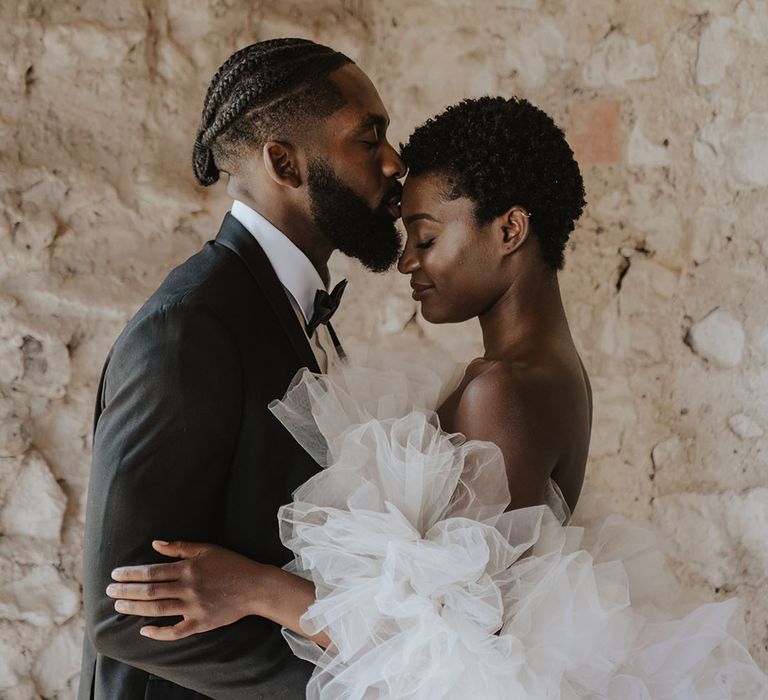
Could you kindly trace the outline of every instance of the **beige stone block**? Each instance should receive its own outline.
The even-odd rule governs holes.
[[[395,295],[383,301],[379,312],[381,316],[379,323],[378,331],[386,335],[402,332],[408,323],[412,321],[418,309],[418,304],[404,295]]]
[[[15,457],[24,454],[31,442],[31,429],[28,419],[29,409],[24,405],[20,405],[4,397],[0,397],[0,457]]]
[[[744,348],[745,337],[742,324],[728,312],[721,309],[715,309],[702,319],[691,327],[686,339],[692,350],[705,359],[713,362],[722,367],[729,368],[737,366],[741,362]]]
[[[622,311],[626,313],[648,313],[650,308],[674,297],[678,288],[680,276],[678,272],[669,269],[639,254],[634,254],[629,258],[630,264],[624,276],[619,297]]]
[[[357,11],[353,3],[345,5],[331,0],[319,0],[309,5],[301,1],[273,2],[269,12],[258,23],[257,31],[259,39],[290,36],[300,36],[330,46],[343,53],[362,65],[366,66],[371,40],[370,30],[367,24],[365,7]]]
[[[42,252],[52,244],[58,228],[58,223],[54,215],[47,211],[30,211],[28,215],[25,215],[14,229],[13,242],[16,247],[23,252],[28,251],[30,255],[40,256]]]
[[[35,626],[44,627],[63,624],[77,612],[80,602],[78,587],[74,582],[64,581],[53,566],[46,565],[37,568],[22,578],[0,587],[0,618],[26,622]]]
[[[487,37],[473,28],[447,26],[436,20],[432,25],[423,25],[405,30],[398,39],[403,57],[407,57],[407,65],[389,100],[388,108],[409,126],[404,134],[410,133],[411,128],[448,106],[468,97],[498,94],[500,77],[497,59],[487,51]],[[450,51],[445,50],[449,46],[456,48]]]
[[[87,22],[56,24],[46,27],[42,38],[45,60],[48,65],[58,70],[83,68],[120,69],[131,50],[135,49],[146,37],[144,31],[128,28],[105,31],[103,25]]]
[[[694,146],[694,154],[697,160],[708,166],[715,177],[725,180],[732,188],[749,190],[768,186],[768,112],[753,112],[740,120],[716,119],[704,128]]]
[[[756,488],[740,493],[730,491],[714,494],[685,493],[660,497],[654,502],[655,519],[672,543],[677,557],[689,569],[705,579],[712,587],[733,586],[743,583],[758,585],[768,577],[768,550],[765,546],[765,533],[768,529],[768,488]]]
[[[565,39],[555,23],[545,19],[537,19],[527,23],[527,31],[521,35],[518,41],[507,43],[504,50],[502,69],[506,71],[513,70],[516,77],[524,84],[528,86],[540,86],[545,83],[552,69],[558,67],[565,55]]]
[[[594,400],[593,432],[590,450],[590,459],[618,455],[621,451],[625,435],[636,423],[638,416],[635,406],[636,399],[626,380],[618,377],[609,377],[592,376],[592,385]]]
[[[626,350],[626,338],[623,334],[623,326],[619,314],[618,309],[609,307],[603,310],[600,315],[597,348],[602,352],[607,355],[615,357],[623,355]]]
[[[762,437],[765,433],[762,427],[752,418],[742,413],[732,415],[728,420],[728,426],[735,435],[742,439],[750,439]]]
[[[668,152],[666,148],[652,143],[646,139],[641,130],[639,123],[636,123],[630,135],[628,145],[628,164],[632,166],[651,167],[658,167],[670,165],[671,161]]]
[[[0,538],[0,582],[5,583],[17,579],[22,573],[39,566],[51,565],[59,569],[62,560],[61,549],[66,544],[63,540],[13,535]]]
[[[588,208],[598,218],[603,221],[607,220],[612,221],[620,219],[627,214],[631,207],[631,201],[629,192],[621,189],[611,188],[594,201],[591,200]]]
[[[690,459],[690,455],[689,451],[692,446],[693,441],[689,439],[685,439],[677,435],[673,435],[663,440],[655,445],[652,450],[651,455],[653,466],[656,471],[679,468],[688,463]]]
[[[762,44],[768,43],[768,5],[762,0],[742,0],[735,8],[734,16],[738,28],[748,40]]]
[[[650,44],[640,44],[632,38],[614,31],[596,46],[583,68],[582,77],[587,86],[596,87],[605,85],[622,86],[629,82],[654,78],[659,74],[655,47]]]
[[[0,340],[0,384],[10,384],[22,377],[24,371],[23,354],[21,350],[22,341],[18,336],[5,340]]]
[[[733,235],[733,228],[738,218],[737,212],[725,207],[702,206],[696,209],[693,215],[693,229],[691,247],[691,257],[695,263],[700,264],[719,253],[727,243],[727,238]]]
[[[696,81],[699,85],[708,86],[718,83],[726,76],[727,69],[736,58],[738,49],[737,38],[734,33],[735,23],[731,17],[713,17],[703,31],[699,41],[695,72]]]
[[[18,685],[20,681],[28,675],[28,664],[22,654],[20,649],[15,649],[2,640],[0,640],[0,690],[6,690]]]
[[[51,697],[60,692],[65,691],[70,681],[79,674],[82,655],[83,633],[82,623],[73,623],[68,624],[56,632],[39,654],[33,665],[32,674],[36,685],[44,697]]]
[[[16,535],[34,537],[59,541],[66,504],[66,497],[43,458],[35,452],[30,452],[23,461],[21,470],[6,497],[0,516],[0,530],[6,535],[12,536]]]
[[[70,368],[69,353],[65,344],[41,328],[35,323],[17,322],[11,324],[14,334],[21,337],[20,347],[23,359],[23,374],[16,384],[30,393],[51,398],[63,397],[70,379]]]

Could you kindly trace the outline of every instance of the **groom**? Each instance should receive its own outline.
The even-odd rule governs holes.
[[[230,626],[172,642],[157,642],[140,636],[138,629],[153,621],[117,613],[105,592],[115,566],[162,560],[150,546],[153,539],[213,542],[256,560],[281,566],[291,558],[278,537],[276,511],[319,468],[267,410],[269,401],[282,396],[299,368],[324,371],[344,355],[329,321],[343,290],[342,284],[329,293],[328,257],[336,248],[377,272],[391,267],[400,252],[400,237],[395,227],[405,166],[386,138],[388,115],[370,79],[344,55],[304,39],[280,39],[256,43],[235,53],[222,65],[209,86],[193,155],[194,174],[201,185],[215,184],[221,171],[228,173],[228,191],[235,200],[214,241],[173,271],[125,328],[108,356],[98,391],[84,550],[84,590],[86,629],[79,700],[302,698],[312,667],[292,656],[276,624],[251,616]],[[178,621],[161,617],[157,625]]]

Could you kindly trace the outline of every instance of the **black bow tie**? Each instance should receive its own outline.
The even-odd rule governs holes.
[[[347,284],[346,279],[338,283],[331,292],[330,294],[324,290],[318,289],[316,293],[314,305],[314,312],[312,317],[307,324],[307,333],[310,338],[320,324],[327,324],[336,311],[340,303],[342,296]]]

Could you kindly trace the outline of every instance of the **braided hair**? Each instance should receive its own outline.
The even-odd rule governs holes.
[[[208,88],[203,107],[201,122],[193,148],[192,161],[195,178],[201,186],[213,185],[219,178],[219,165],[236,158],[245,147],[259,147],[271,139],[286,139],[301,126],[306,126],[333,113],[345,103],[339,88],[328,77],[330,73],[352,61],[343,54],[305,39],[281,38],[254,43],[237,51],[218,69]]]

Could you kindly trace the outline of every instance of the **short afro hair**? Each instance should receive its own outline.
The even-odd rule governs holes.
[[[532,232],[538,239],[543,260],[553,270],[563,269],[565,245],[585,205],[585,194],[581,173],[562,131],[546,113],[524,99],[495,97],[484,97],[477,99],[466,99],[425,122],[414,131],[407,144],[401,144],[401,153],[411,175],[438,174],[447,177],[450,190],[446,195],[451,199],[466,197],[475,203],[475,220],[482,225],[488,223],[515,205],[523,206],[531,215]]]

